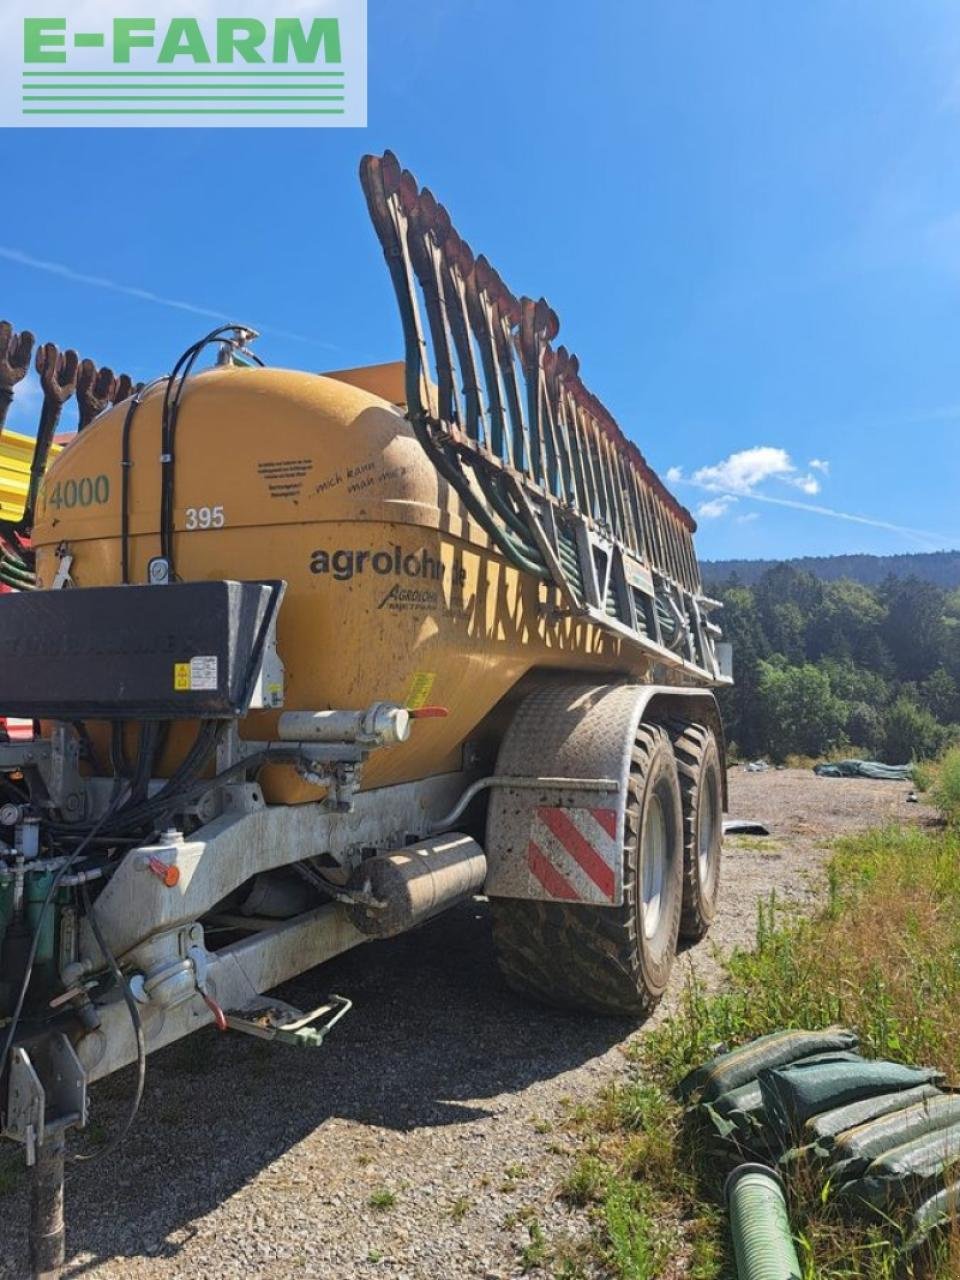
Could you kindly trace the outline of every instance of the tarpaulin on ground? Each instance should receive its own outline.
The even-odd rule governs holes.
[[[818,776],[836,778],[862,777],[876,780],[907,781],[911,780],[913,764],[888,765],[877,762],[851,759],[828,763],[821,763],[814,766],[814,771]]]

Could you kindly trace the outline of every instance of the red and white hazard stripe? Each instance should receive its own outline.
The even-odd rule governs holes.
[[[536,809],[531,826],[527,855],[528,870],[540,886],[539,896],[544,892],[551,899],[571,901],[614,903],[618,898],[621,851],[618,836],[618,812],[613,808],[564,808],[540,806]]]

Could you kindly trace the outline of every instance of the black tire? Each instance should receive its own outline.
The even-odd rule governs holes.
[[[676,762],[669,735],[662,726],[643,723],[639,728],[634,746],[626,812],[623,905],[614,907],[499,898],[491,898],[494,939],[500,968],[508,984],[518,993],[553,1005],[639,1019],[651,1014],[666,989],[676,952],[682,902],[683,842],[682,802]],[[662,815],[665,839],[663,884],[656,927],[644,930],[641,890],[645,848],[640,836],[657,804]]]
[[[720,756],[715,734],[702,724],[672,721],[669,726],[677,759],[683,804],[684,846],[683,904],[680,927],[680,935],[687,940],[700,940],[705,936],[716,915],[720,890],[722,850],[723,793]]]

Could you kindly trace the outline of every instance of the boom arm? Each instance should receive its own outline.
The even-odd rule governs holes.
[[[483,255],[476,257],[454,229],[445,208],[388,152],[362,159],[360,175],[372,221],[382,245],[398,301],[404,333],[408,416],[425,451],[502,553],[519,568],[552,585],[556,612],[589,620],[650,651],[651,656],[712,682],[722,681],[713,643],[721,632],[707,617],[716,604],[704,596],[692,540],[696,522],[668,491],[605,408],[581,383],[578,360],[563,347],[552,347],[560,323],[544,299],[515,298]]]

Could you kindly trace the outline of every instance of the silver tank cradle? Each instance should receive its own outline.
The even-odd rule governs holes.
[[[308,970],[371,939],[353,926],[343,905],[334,904],[322,907],[243,940],[210,956],[205,975],[206,992],[225,1010],[243,1009],[260,995]],[[119,998],[99,1007],[101,1027],[84,1035],[74,1047],[90,1084],[136,1061],[137,1054],[130,1016],[125,1003]],[[198,990],[190,999],[169,1008],[146,1005],[141,1008],[146,1050],[149,1054],[215,1021],[215,1015]]]
[[[406,843],[406,837],[427,835],[432,817],[450,808],[473,777],[460,771],[412,783],[357,793],[351,813],[325,811],[322,805],[264,806],[256,787],[229,788],[227,812],[186,839],[174,839],[128,852],[93,907],[108,945],[119,960],[152,937],[195,922],[254,875],[326,853],[349,867],[360,858],[355,853],[366,846],[388,851]],[[103,960],[88,922],[81,929],[80,959],[100,966]],[[170,888],[151,868],[151,860],[177,867],[178,883]]]

